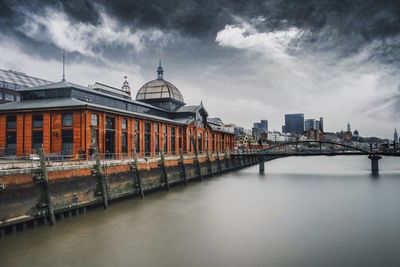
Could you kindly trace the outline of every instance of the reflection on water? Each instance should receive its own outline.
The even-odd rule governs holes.
[[[134,199],[112,204],[108,210],[96,209],[83,216],[59,222],[53,227],[38,227],[0,240],[0,266],[352,266],[400,266],[400,158],[385,158],[380,161],[381,173],[380,178],[372,178],[370,174],[370,161],[365,157],[317,157],[313,158],[285,158],[266,163],[266,174],[259,175],[257,166],[236,172],[175,188],[170,191],[146,195],[144,200]]]

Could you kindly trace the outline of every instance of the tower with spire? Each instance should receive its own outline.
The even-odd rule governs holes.
[[[350,132],[351,134],[351,127],[349,122],[348,121],[347,128],[347,132]]]
[[[129,82],[127,80],[127,76],[122,77],[124,78],[124,81],[122,86],[121,89],[125,92],[130,96],[131,96],[131,87],[129,86]]]
[[[394,141],[398,142],[399,141],[398,132],[397,134],[397,130],[395,127],[394,137]]]
[[[159,60],[159,65],[157,69],[157,79],[163,79],[163,73],[164,73],[161,63],[161,57]]]

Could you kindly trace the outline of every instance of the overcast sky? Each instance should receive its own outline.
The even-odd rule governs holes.
[[[378,135],[384,137],[393,137],[394,127],[400,128],[400,1],[351,0],[347,1],[321,0],[276,0],[264,1],[256,0],[230,1],[226,0],[180,1],[165,0],[105,1],[8,1],[0,0],[0,68],[18,70],[34,76],[54,81],[62,80],[62,48],[66,50],[67,63],[66,80],[88,86],[96,81],[119,87],[123,84],[123,76],[127,75],[134,95],[143,83],[156,77],[156,68],[161,54],[164,70],[164,78],[177,86],[188,105],[199,104],[201,100],[211,117],[218,116],[225,122],[250,127],[255,120],[268,119],[270,130],[280,130],[286,113],[304,113],[306,118],[324,117],[325,129],[329,131],[338,131],[345,129],[348,122],[364,136]]]

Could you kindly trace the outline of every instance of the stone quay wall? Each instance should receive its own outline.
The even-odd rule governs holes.
[[[232,157],[228,155],[214,156],[207,156],[192,157],[184,157],[183,160],[178,157],[163,160],[157,159],[147,161],[141,160],[135,162],[131,160],[104,162],[100,164],[105,185],[101,187],[101,181],[95,171],[96,167],[94,161],[83,164],[51,167],[47,167],[47,187],[43,187],[42,173],[44,169],[38,168],[0,170],[0,237],[26,229],[34,226],[53,223],[57,220],[86,213],[87,209],[101,206],[105,206],[105,198],[109,202],[131,197],[143,197],[144,193],[160,190],[168,190],[172,186],[189,183],[194,181],[247,167],[258,163],[258,156],[248,156]],[[50,219],[53,212],[53,221]],[[52,210],[48,209],[51,204]]]

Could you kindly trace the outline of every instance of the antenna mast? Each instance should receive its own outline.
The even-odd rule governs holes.
[[[63,73],[62,82],[66,81],[65,80],[65,49],[63,49]]]

